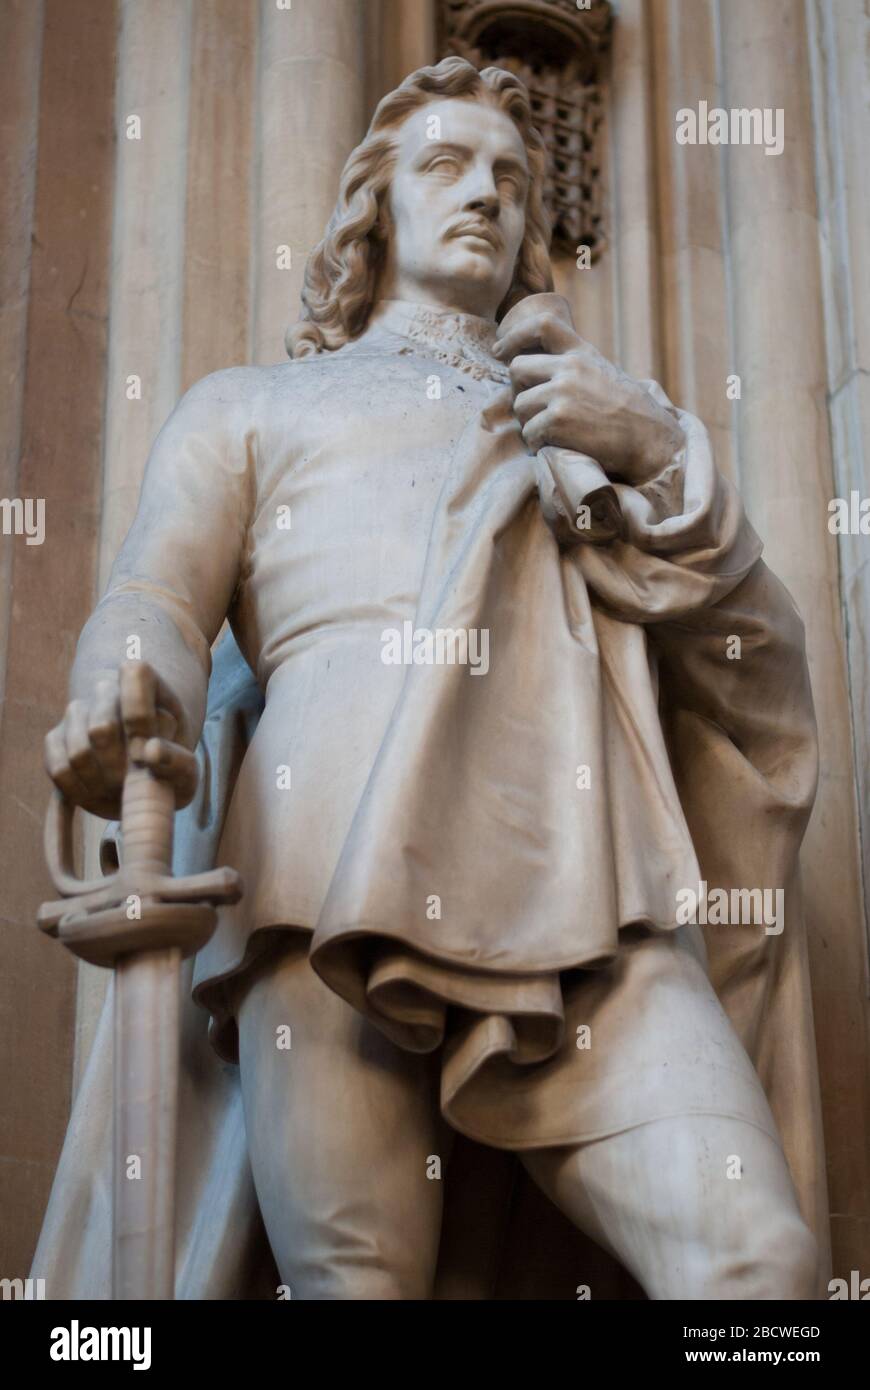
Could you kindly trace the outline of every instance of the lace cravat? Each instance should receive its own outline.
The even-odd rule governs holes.
[[[504,384],[510,381],[508,369],[491,355],[497,329],[494,321],[468,314],[446,310],[438,310],[428,306],[400,300],[382,299],[375,307],[370,325],[406,339],[408,346],[402,351],[418,351],[469,374],[476,379],[490,379]]]

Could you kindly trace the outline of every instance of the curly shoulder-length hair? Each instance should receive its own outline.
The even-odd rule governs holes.
[[[371,312],[390,227],[387,197],[396,160],[398,128],[410,113],[438,99],[459,98],[485,102],[509,115],[523,138],[530,171],[525,230],[510,289],[498,311],[498,319],[521,297],[553,289],[549,256],[550,226],[542,197],[546,148],[532,124],[528,91],[520,79],[508,71],[494,66],[480,71],[457,55],[412,73],[378,104],[365,138],[349,156],[341,177],[337,201],[325,234],[308,259],[303,283],[301,316],[286,332],[285,343],[289,356],[296,358],[339,348],[363,332]]]

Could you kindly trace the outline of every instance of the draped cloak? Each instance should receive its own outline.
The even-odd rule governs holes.
[[[178,1297],[246,1296],[254,1269],[267,1270],[247,1157],[235,1056],[232,981],[289,929],[310,936],[310,962],[326,982],[404,1048],[442,1051],[442,1112],[468,1140],[508,1150],[591,1139],[666,1113],[717,1111],[716,1086],[701,1093],[678,1019],[667,1049],[643,1034],[643,991],[662,987],[644,940],[695,952],[763,1084],[808,1223],[828,1247],[819,1100],[797,857],[816,784],[815,731],[800,619],[786,591],[766,568],[736,493],[716,471],[703,425],[679,410],[686,446],[649,485],[612,487],[616,535],[579,521],[595,465],[563,449],[529,455],[511,409],[511,393],[479,320],[386,304],[362,338],[341,352],[279,368],[220,372],[189,392],[154,445],[138,513],[102,601],[82,636],[73,681],[111,664],[127,632],[154,634],[142,651],[179,695],[202,772],[196,802],[177,819],[176,873],[227,862],[240,870],[247,890],[192,965],[193,996],[211,1014],[211,1051],[200,1010],[185,1005],[179,1166]],[[109,1000],[75,1105],[33,1268],[53,1297],[109,1296],[111,1016]],[[783,890],[784,930],[771,936],[762,924],[680,928],[676,894],[704,882],[711,888]],[[486,633],[488,669],[460,661],[386,661],[386,635]],[[580,1059],[570,1032],[579,1018],[599,1037],[637,1036],[620,1072],[608,1072],[606,1046]],[[443,1290],[473,1287],[475,1254],[451,1239]],[[202,722],[210,645],[227,610],[234,630],[216,648]],[[492,1189],[495,1154],[467,1180]]]

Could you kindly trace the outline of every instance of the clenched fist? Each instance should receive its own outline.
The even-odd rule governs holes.
[[[533,453],[548,445],[570,449],[594,458],[606,472],[636,487],[660,473],[684,443],[684,432],[672,413],[659,404],[644,386],[633,380],[576,333],[567,318],[550,305],[528,313],[499,336],[494,351],[499,360],[509,364],[515,397],[514,409],[528,447]],[[542,298],[552,302],[558,297],[548,294]]]
[[[129,758],[151,769],[155,776],[174,783],[177,805],[184,805],[191,800],[197,785],[197,765],[194,755],[171,741],[182,715],[175,696],[147,663],[141,661],[125,661],[116,674],[97,681],[92,696],[71,701],[60,722],[45,738],[45,766],[54,783],[69,801],[98,816],[111,820],[119,816],[121,792]]]

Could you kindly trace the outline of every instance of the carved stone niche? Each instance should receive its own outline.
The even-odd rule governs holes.
[[[588,245],[594,260],[605,245],[604,204],[601,174],[602,70],[610,39],[612,19],[610,0],[592,0],[587,9],[579,7],[575,0],[439,0],[439,57],[457,53],[481,68],[494,64],[518,74],[530,91],[535,123],[547,145],[548,159],[545,199],[553,223],[553,249],[574,252],[579,245]]]

